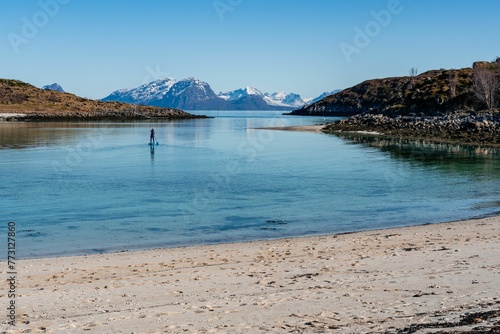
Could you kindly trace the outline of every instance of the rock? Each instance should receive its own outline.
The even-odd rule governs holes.
[[[398,137],[420,138],[452,141],[485,145],[496,144],[500,144],[500,112],[496,111],[479,112],[461,111],[435,116],[420,115],[416,116],[405,115],[389,116],[390,115],[364,113],[342,120],[329,124],[323,128],[323,132],[330,133],[334,133],[338,131],[362,131],[381,132],[387,135]]]

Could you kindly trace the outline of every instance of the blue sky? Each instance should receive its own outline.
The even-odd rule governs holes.
[[[57,81],[68,92],[86,97],[102,98],[117,89],[135,87],[149,81],[169,76],[178,79],[194,77],[209,83],[215,92],[231,90],[251,85],[265,92],[282,91],[299,93],[303,97],[314,97],[325,91],[349,87],[367,79],[405,75],[413,66],[420,72],[437,68],[458,68],[471,66],[475,60],[493,60],[500,55],[500,0],[463,1],[399,0],[317,0],[311,1],[273,0],[44,0],[3,1],[0,16],[0,77],[19,79],[40,87]]]

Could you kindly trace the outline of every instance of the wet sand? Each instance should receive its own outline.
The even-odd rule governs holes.
[[[500,310],[500,217],[485,219],[345,234],[202,246],[70,257],[18,260],[17,327],[10,327],[2,316],[1,330],[11,333],[394,333],[413,324],[424,325],[417,333],[428,333],[435,324],[448,323],[446,330],[467,330],[480,326],[492,329],[500,319],[498,314],[484,312]],[[5,288],[0,293],[4,311],[8,302]],[[460,320],[463,314],[472,314],[469,323]],[[3,261],[1,265],[5,278],[7,264]],[[481,317],[478,312],[491,315]]]

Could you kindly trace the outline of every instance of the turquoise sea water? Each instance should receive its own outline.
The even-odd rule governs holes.
[[[500,211],[500,152],[495,149],[485,149],[456,145],[421,143],[356,136],[343,137],[314,133],[265,130],[259,127],[315,124],[330,120],[321,118],[282,116],[274,112],[203,112],[216,118],[180,121],[69,123],[0,123],[0,186],[1,230],[6,232],[8,221],[16,221],[18,258],[91,253],[332,233],[447,221],[495,214]],[[153,149],[148,145],[149,131],[154,126],[160,144]]]

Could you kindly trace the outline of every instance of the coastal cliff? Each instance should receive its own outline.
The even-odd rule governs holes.
[[[175,119],[197,118],[202,116],[196,116],[177,109],[134,105],[118,102],[103,102],[84,98],[71,94],[50,90],[40,89],[22,81],[5,79],[0,79],[0,113],[20,115],[18,116],[8,117],[4,115],[3,119],[17,120],[15,119],[34,120],[92,120],[115,119],[142,119],[156,117]]]

